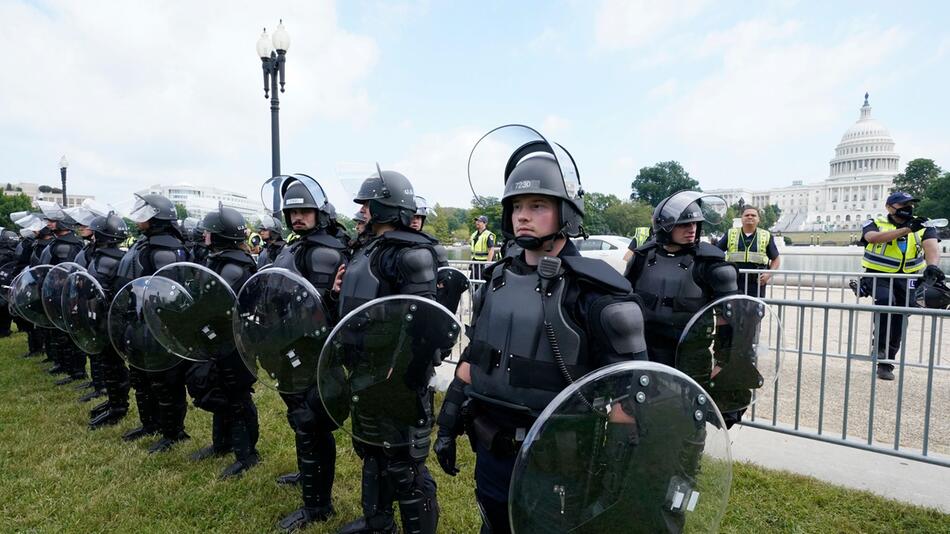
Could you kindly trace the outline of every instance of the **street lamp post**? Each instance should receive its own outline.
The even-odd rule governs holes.
[[[284,92],[285,78],[285,59],[290,43],[290,38],[283,25],[281,20],[273,35],[269,36],[265,28],[257,43],[257,54],[261,58],[263,71],[265,98],[270,98],[271,106],[272,154],[272,176],[280,176],[279,116],[279,101],[277,89],[279,84],[280,92]]]
[[[66,177],[67,173],[68,162],[65,155],[63,155],[59,162],[61,176],[62,190],[62,206],[67,207]]]

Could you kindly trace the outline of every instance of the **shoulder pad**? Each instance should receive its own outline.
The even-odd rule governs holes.
[[[311,243],[339,250],[342,250],[346,248],[345,244],[338,238],[322,232],[314,232],[305,237],[304,239],[295,241],[295,243],[304,242]]]
[[[696,246],[696,258],[725,260],[725,252],[718,248],[718,247],[706,242],[701,242]]]
[[[649,251],[658,247],[660,245],[653,239],[649,239],[635,249],[635,252],[645,254]]]
[[[738,275],[738,270],[734,263],[721,262],[710,266],[708,273],[709,283],[716,294],[721,295],[734,294],[738,292],[738,285],[737,281]]]
[[[248,276],[248,270],[237,263],[226,262],[221,265],[218,275],[237,293],[240,289],[239,283],[243,281],[244,278]]]
[[[446,248],[440,244],[433,247],[436,252],[437,262],[440,267],[448,266],[448,257]]]
[[[641,353],[647,350],[645,337],[643,312],[636,300],[624,300],[611,303],[603,307],[600,311],[600,319],[601,327],[607,339],[606,340],[617,354],[634,354]]]
[[[600,286],[612,292],[618,292],[624,294],[628,294],[632,292],[632,288],[630,282],[617,271],[604,261],[598,259],[579,256],[563,256],[562,259],[565,266],[581,278]]]
[[[436,279],[437,268],[432,251],[426,248],[407,248],[397,256],[397,267],[402,275],[411,283],[416,284],[429,282]]]
[[[106,247],[108,248],[96,249],[95,250],[94,254],[106,256],[115,259],[120,259],[124,256],[125,252],[115,247]]]
[[[387,241],[392,241],[413,244],[424,244],[433,245],[438,244],[438,241],[424,233],[402,230],[399,229],[387,232],[380,237]]]
[[[491,279],[496,270],[503,270],[513,261],[514,257],[512,256],[507,256],[495,262],[484,267],[482,271],[482,277],[487,280]]]
[[[335,274],[343,260],[343,256],[339,250],[327,247],[312,247],[307,252],[306,262],[308,269],[320,274],[328,274],[335,275]]]
[[[183,242],[171,234],[160,234],[148,237],[147,241],[148,245],[153,246],[172,249],[184,248]]]

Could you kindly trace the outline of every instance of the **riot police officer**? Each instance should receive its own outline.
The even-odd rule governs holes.
[[[182,222],[181,226],[186,250],[187,250],[192,262],[203,265],[209,253],[208,247],[205,243],[204,232],[202,227],[201,220],[194,217],[187,217]]]
[[[437,295],[436,300],[441,304],[454,313],[456,313],[462,294],[470,288],[468,278],[461,271],[449,267],[447,250],[440,242],[433,246],[437,255],[437,262],[439,267],[437,281]],[[434,211],[429,208],[425,198],[417,195],[415,199],[417,208],[410,225],[412,229],[422,233],[428,216],[434,215]],[[434,240],[435,238],[426,233]]]
[[[7,279],[11,281],[21,272],[29,267],[34,246],[36,242],[39,219],[34,215],[27,212],[17,212],[10,215],[11,219],[21,228],[20,233],[21,239],[15,250],[15,261]],[[38,355],[44,351],[43,340],[39,331],[30,321],[18,316],[13,319],[19,330],[27,333],[28,350],[20,356],[26,358]]]
[[[179,230],[176,225],[177,213],[171,201],[161,195],[147,194],[138,196],[129,216],[136,224],[141,234],[122,259],[117,270],[117,279],[120,287],[137,278],[151,275],[164,266],[189,259]],[[159,372],[149,372],[134,368],[130,369],[130,382],[135,391],[136,401],[142,425],[126,433],[122,438],[128,442],[160,431],[162,437],[148,449],[150,453],[166,451],[176,443],[189,438],[184,429],[184,420],[187,409],[184,378],[189,364],[182,362],[169,369]]]
[[[281,184],[282,211],[285,222],[299,238],[284,247],[272,262],[274,267],[287,269],[301,275],[309,281],[319,293],[331,314],[335,312],[336,298],[331,293],[336,273],[347,260],[348,252],[345,243],[330,232],[336,232],[326,196],[318,182],[305,174],[295,174],[284,179]],[[287,421],[294,431],[298,472],[279,477],[278,484],[299,484],[302,490],[303,506],[282,519],[278,524],[284,530],[296,530],[315,522],[327,520],[334,512],[332,501],[332,488],[335,476],[336,446],[332,432],[338,427],[326,412],[314,386],[301,393],[280,393],[287,407]],[[279,237],[280,224],[274,220],[273,230]]]
[[[283,226],[277,218],[266,214],[260,216],[261,220],[258,233],[263,240],[263,244],[257,260],[257,267],[259,269],[271,264],[279,255],[286,244],[283,238]]]
[[[725,253],[716,246],[701,240],[702,226],[707,217],[705,213],[711,205],[724,206],[724,200],[697,192],[681,191],[660,202],[653,212],[654,238],[636,249],[625,274],[642,303],[647,326],[646,337],[650,360],[675,367],[677,346],[685,328],[696,312],[717,299],[738,293],[737,269],[734,264],[726,262]],[[739,421],[742,411],[723,413],[724,419],[729,426]],[[724,339],[730,336],[727,325],[721,325],[716,335]]]
[[[97,280],[105,293],[106,299],[111,300],[115,292],[122,288],[118,284],[117,273],[120,262],[125,253],[118,247],[128,237],[128,229],[124,220],[113,212],[105,216],[95,217],[88,225],[94,236],[93,245],[88,253],[87,272]],[[102,373],[107,400],[104,405],[90,414],[89,428],[92,430],[116,424],[128,414],[128,397],[130,389],[129,370],[111,344],[106,344],[102,352],[91,359],[98,360]]]
[[[36,201],[54,237],[44,249],[41,255],[40,264],[55,265],[66,262],[72,262],[83,247],[83,242],[73,231],[76,222],[65,213],[56,202]],[[85,367],[86,357],[75,345],[66,332],[56,329],[50,329],[46,335],[47,348],[54,360],[59,359],[60,365],[67,371],[68,376],[56,382],[57,386],[87,378]]]
[[[16,249],[19,243],[18,233],[4,229],[0,231],[0,279],[3,285],[9,285],[12,280],[12,276],[17,264],[17,258]],[[11,334],[11,323],[12,319],[7,306],[4,304],[0,306],[0,338],[7,337]]]
[[[221,472],[221,479],[237,476],[259,463],[259,454],[256,447],[259,435],[258,412],[252,398],[252,385],[255,379],[245,366],[236,350],[223,354],[213,355],[211,360],[201,365],[211,365],[216,366],[224,401],[218,409],[213,410],[212,445],[204,448],[192,455],[193,459],[199,460],[233,450],[235,461]],[[209,213],[202,221],[207,243],[210,247],[210,253],[206,259],[206,265],[224,279],[236,294],[247,280],[257,269],[255,261],[244,248],[246,226],[244,217],[234,209],[221,206],[218,211]]]
[[[434,247],[438,242],[410,227],[416,208],[412,184],[405,176],[396,171],[380,171],[363,182],[354,201],[362,205],[361,211],[372,226],[374,235],[359,250],[341,275],[339,303],[341,317],[365,303],[377,298],[392,295],[415,295],[434,300],[436,293],[437,257]],[[403,529],[408,533],[435,533],[438,521],[438,507],[435,482],[425,465],[428,449],[428,438],[412,446],[395,446],[386,448],[353,441],[356,452],[363,460],[362,517],[344,526],[340,533],[396,532],[392,503],[394,498],[398,500]],[[427,436],[432,423],[431,419],[412,431],[414,436]],[[420,393],[420,405],[429,405],[431,392]],[[362,414],[362,419],[372,418],[374,414]]]
[[[616,362],[646,358],[641,309],[627,281],[603,261],[582,257],[569,238],[583,235],[584,206],[576,168],[563,169],[553,152],[561,149],[526,127],[518,126],[538,136],[514,149],[502,175],[494,178],[505,184],[502,200],[502,229],[507,239],[516,241],[522,251],[516,256],[507,256],[485,269],[485,283],[476,294],[469,343],[448,390],[438,420],[438,435],[434,448],[441,467],[448,475],[456,475],[456,438],[465,430],[476,454],[476,495],[483,520],[482,533],[509,533],[508,492],[516,456],[528,429],[557,393],[591,370]],[[464,405],[469,416],[462,417]]]

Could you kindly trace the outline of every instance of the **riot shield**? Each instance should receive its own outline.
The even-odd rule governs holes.
[[[509,512],[513,533],[565,532],[608,534],[624,532],[716,532],[729,498],[732,474],[730,444],[720,412],[697,383],[677,370],[661,364],[634,361],[615,364],[589,373],[561,392],[540,415],[527,434],[516,459],[510,485]]]
[[[67,331],[63,315],[63,292],[67,277],[71,274],[76,272],[85,271],[85,268],[73,262],[66,262],[53,266],[46,275],[41,290],[42,304],[46,314],[53,326],[62,331]]]
[[[470,284],[467,275],[458,269],[446,266],[438,268],[437,285],[437,290],[436,301],[453,313],[457,313],[459,304],[462,296],[469,288]]]
[[[413,444],[417,440],[428,437],[434,417],[433,395],[429,385],[434,373],[433,369],[458,341],[462,327],[449,310],[434,301],[415,296],[395,295],[373,300],[353,310],[336,325],[323,348],[317,372],[319,393],[330,417],[356,439],[374,446],[393,447]],[[343,424],[349,415],[351,421],[349,427]]]
[[[182,361],[178,356],[164,348],[151,333],[144,318],[144,294],[148,278],[142,277],[131,281],[117,292],[109,308],[108,321],[108,330],[111,343],[121,357],[127,361],[129,365],[141,370],[155,372],[168,370]]]
[[[694,379],[709,392],[722,412],[732,412],[747,408],[778,379],[781,359],[781,325],[778,316],[760,299],[742,295],[722,298],[710,304],[695,314],[685,328],[677,346],[676,367]]]
[[[236,346],[249,370],[265,385],[283,393],[302,393],[316,383],[318,357],[330,330],[327,313],[316,289],[303,277],[286,269],[271,267],[256,274],[247,281],[238,293],[233,316],[233,329]]]
[[[51,265],[38,265],[22,272],[15,280],[12,288],[13,302],[21,317],[42,328],[55,328],[44,310],[42,299],[42,288],[46,275],[52,267]]]
[[[235,296],[227,282],[211,269],[194,263],[181,262],[171,264],[157,271],[145,284],[144,299],[144,317],[148,328],[161,345],[182,358],[192,361],[203,361],[232,352],[235,348],[231,317]]]
[[[18,262],[16,261],[11,261],[0,265],[0,305],[6,306],[9,302],[10,286],[11,288]]]
[[[63,319],[66,331],[78,347],[86,353],[91,354],[100,354],[109,343],[108,322],[109,301],[102,287],[96,279],[84,271],[77,271],[67,276],[62,293]]]

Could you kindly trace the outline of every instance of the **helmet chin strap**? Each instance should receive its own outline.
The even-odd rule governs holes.
[[[552,252],[555,245],[555,240],[561,236],[565,237],[567,236],[563,233],[564,227],[558,230],[558,231],[541,237],[527,236],[518,236],[514,239],[517,244],[526,250],[537,250],[543,247],[545,252]]]

